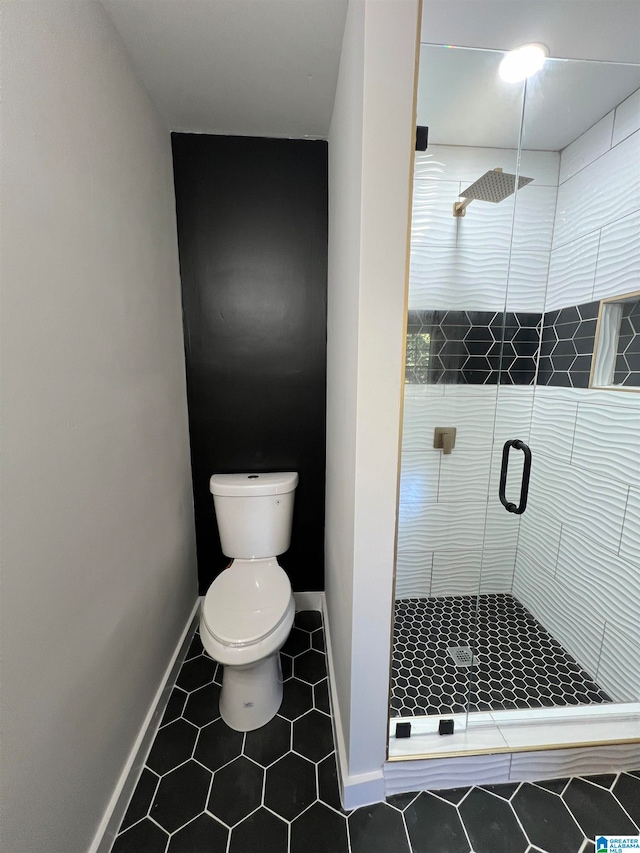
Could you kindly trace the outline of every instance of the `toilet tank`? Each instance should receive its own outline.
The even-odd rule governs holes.
[[[210,491],[213,497],[218,529],[223,553],[227,556],[240,559],[254,559],[278,556],[288,550],[290,542],[295,489],[298,482],[298,474],[294,472],[253,474],[213,474],[210,479]]]

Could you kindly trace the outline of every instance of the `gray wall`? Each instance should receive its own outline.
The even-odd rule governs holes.
[[[79,853],[89,846],[197,597],[175,218],[169,135],[129,68],[127,57],[100,4],[89,2],[7,2],[3,3],[2,110],[2,427],[2,804],[0,849],[14,853]]]

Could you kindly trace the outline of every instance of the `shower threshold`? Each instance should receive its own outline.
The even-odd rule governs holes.
[[[572,707],[538,708],[450,715],[446,716],[425,715],[411,718],[411,737],[395,739],[395,729],[397,722],[409,722],[408,718],[390,718],[388,760],[444,758],[466,755],[524,752],[540,750],[624,743],[640,743],[640,702]],[[438,735],[438,724],[440,719],[454,720],[454,733],[450,735]]]

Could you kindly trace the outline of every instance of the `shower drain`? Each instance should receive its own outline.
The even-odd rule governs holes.
[[[470,647],[466,646],[461,647],[448,647],[447,652],[457,667],[470,667],[474,665],[473,653]]]

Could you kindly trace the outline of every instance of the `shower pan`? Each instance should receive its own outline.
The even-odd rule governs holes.
[[[415,157],[393,642],[389,709],[390,757],[496,752],[590,741],[640,740],[640,391],[640,67],[549,59],[536,77],[515,85],[499,81],[500,52],[421,45],[417,123],[429,126],[429,148]],[[603,305],[613,298],[623,300],[625,324],[618,335],[616,381],[603,390],[592,382],[592,365]],[[433,435],[455,430],[455,444],[442,448]],[[530,728],[527,736],[514,734],[518,725]],[[600,728],[585,736],[593,719]]]

